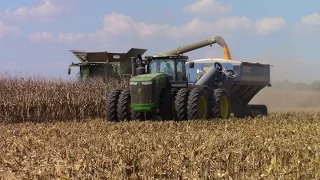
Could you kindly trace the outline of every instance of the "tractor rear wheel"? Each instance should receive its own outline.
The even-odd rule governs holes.
[[[108,121],[118,121],[118,116],[117,109],[118,101],[120,94],[122,90],[123,89],[115,89],[108,93],[106,103],[107,108],[106,109],[106,116]]]
[[[220,88],[219,89],[215,89],[214,92],[215,104],[213,108],[212,107],[213,113],[213,117],[215,118],[228,119],[230,116],[230,111],[229,96],[228,92],[224,89]]]
[[[132,116],[131,99],[130,90],[128,89],[124,89],[120,94],[118,101],[117,114],[118,112],[118,120],[121,121],[128,120],[132,120]]]
[[[210,104],[208,100],[208,97],[205,89],[196,87],[192,89],[191,90],[188,99],[188,118],[189,120],[200,119],[208,119],[209,112],[210,108],[209,109]]]
[[[163,89],[160,95],[160,115],[162,120],[172,120],[173,118],[174,102],[173,103],[172,91],[169,89]]]
[[[188,108],[187,106],[188,104],[189,88],[182,88],[177,91],[174,102],[175,110],[175,119],[179,121],[183,120],[187,120],[188,118],[187,111],[188,113]]]

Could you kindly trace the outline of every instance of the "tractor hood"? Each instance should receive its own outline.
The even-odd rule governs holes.
[[[167,76],[163,73],[154,73],[150,74],[145,74],[134,76],[133,79],[132,77],[130,81],[133,82],[151,81],[158,78],[164,77]]]

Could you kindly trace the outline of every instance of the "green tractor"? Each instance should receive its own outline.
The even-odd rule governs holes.
[[[129,88],[125,89],[116,89],[108,93],[106,106],[107,120],[112,121],[137,120],[150,120],[154,119],[171,120],[187,120],[202,119],[221,118],[225,119],[229,117],[233,109],[239,110],[240,106],[237,103],[238,108],[233,108],[231,103],[239,98],[241,102],[241,97],[235,97],[231,96],[230,91],[234,85],[233,81],[237,75],[235,68],[241,75],[241,66],[232,66],[233,61],[231,59],[229,49],[223,38],[219,36],[217,36],[192,44],[180,47],[174,50],[152,56],[146,56],[144,60],[139,54],[136,58],[132,56],[132,75]],[[210,45],[217,43],[223,48],[225,58],[221,60],[210,61],[209,69],[207,68],[205,73],[198,76],[196,80],[190,79],[191,75],[201,71],[198,69],[194,69],[196,61],[188,61],[188,57],[181,54]],[[253,74],[266,66],[252,66]],[[260,84],[258,91],[262,89],[265,84]],[[257,92],[250,91],[253,97]],[[251,82],[245,82],[250,85]]]

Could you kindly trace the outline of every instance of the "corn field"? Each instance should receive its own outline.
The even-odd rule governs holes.
[[[216,121],[154,122],[129,122],[113,123],[100,119],[79,122],[31,123],[9,124],[0,126],[0,176],[4,179],[136,179],[320,179],[320,114],[314,113],[272,113],[269,118],[245,119],[235,119]]]
[[[286,111],[280,112],[273,110],[268,117],[241,119],[231,118],[227,120],[190,121],[178,122],[169,121],[165,122],[127,122],[113,123],[105,120],[105,100],[108,91],[120,87],[125,87],[127,83],[123,82],[95,80],[87,83],[71,82],[60,80],[50,80],[39,77],[26,78],[10,77],[1,77],[0,85],[0,179],[320,179],[320,119],[319,106],[320,94],[315,92],[304,92],[302,96],[295,92],[262,92],[263,96],[256,98],[255,102],[264,103],[271,107],[273,102],[280,108],[289,107]],[[291,107],[300,108],[300,112],[295,112]],[[306,108],[315,108],[315,111],[306,111]],[[286,107],[286,98],[291,103]]]
[[[70,120],[79,120],[95,118],[105,118],[106,96],[107,92],[117,87],[125,87],[125,82],[120,83],[116,81],[110,81],[107,83],[99,79],[91,81],[87,83],[75,82],[54,79],[50,80],[39,77],[22,78],[12,77],[0,79],[0,120],[8,122],[36,122]]]

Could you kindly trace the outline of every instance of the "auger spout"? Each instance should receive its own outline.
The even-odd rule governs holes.
[[[230,69],[225,69],[223,68],[221,63],[217,62],[216,61],[212,67],[211,67],[209,71],[202,75],[195,84],[196,85],[200,85],[211,86],[209,87],[215,86],[214,84],[219,82],[223,82],[222,85],[228,92],[236,76],[236,72],[234,70]]]
[[[176,49],[161,53],[157,54],[159,56],[170,56],[178,55],[195,50],[203,47],[217,43],[218,44],[223,48],[224,59],[231,60],[231,57],[229,49],[226,42],[225,41],[221,36],[213,36],[213,37],[194,43],[189,44],[184,46],[181,46]]]
[[[224,88],[228,91],[229,91],[231,87],[235,77],[236,77],[236,72],[234,70],[230,69],[226,69],[224,75]]]
[[[212,87],[213,83],[218,81],[222,81],[224,73],[223,70],[222,64],[218,62],[215,62],[213,66],[211,67],[209,71],[202,75],[200,79],[194,84],[197,85],[203,85],[207,86]]]

